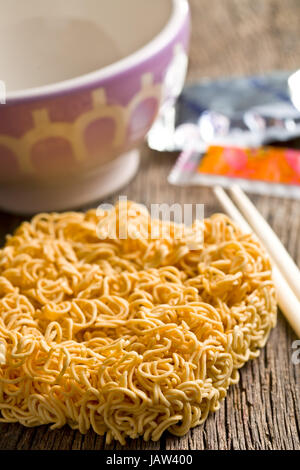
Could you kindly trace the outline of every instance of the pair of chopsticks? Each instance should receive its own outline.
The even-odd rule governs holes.
[[[243,232],[248,233],[254,232],[265,248],[271,258],[273,279],[277,295],[278,304],[282,312],[299,338],[300,338],[300,271],[293,260],[269,225],[239,186],[233,185],[228,189],[234,203],[220,186],[214,186],[214,193],[225,211],[240,228]]]

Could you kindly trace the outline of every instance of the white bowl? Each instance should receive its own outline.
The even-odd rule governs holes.
[[[0,20],[0,63],[2,91],[6,90],[6,104],[0,104],[0,206],[7,210],[20,213],[31,213],[39,211],[60,210],[89,203],[116,190],[126,183],[136,172],[139,157],[136,149],[151,127],[161,104],[171,91],[178,74],[184,72],[189,35],[189,11],[187,0],[74,0],[70,2],[37,0],[8,0],[3,2]]]

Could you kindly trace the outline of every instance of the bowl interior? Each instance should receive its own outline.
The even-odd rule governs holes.
[[[50,84],[73,78],[99,69],[115,62],[138,50],[154,38],[165,27],[172,12],[172,0],[76,0],[70,2],[59,0],[27,0],[23,3],[18,0],[5,0],[1,2],[0,29],[0,60],[1,80],[4,80],[8,92],[27,89]]]

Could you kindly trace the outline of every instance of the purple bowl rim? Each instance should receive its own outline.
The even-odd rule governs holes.
[[[145,45],[124,58],[98,70],[66,80],[50,84],[18,91],[6,92],[6,105],[41,99],[54,98],[62,95],[66,95],[94,87],[100,82],[105,81],[127,72],[146,62],[156,55],[162,52],[175,38],[178,34],[190,20],[190,10],[188,0],[171,0],[172,4],[172,13],[162,30],[150,41]]]

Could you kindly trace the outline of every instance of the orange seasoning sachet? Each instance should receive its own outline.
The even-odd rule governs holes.
[[[180,185],[211,185],[220,184],[226,188],[236,182],[246,191],[279,196],[300,198],[300,150],[282,147],[266,146],[257,148],[214,145],[210,145],[204,154],[193,150],[182,151],[168,178],[169,183]]]
[[[214,146],[210,146],[207,152],[199,163],[198,170],[199,172],[226,176],[234,178],[244,178],[254,180],[260,180],[269,182],[289,184],[300,184],[300,151],[286,148],[275,147],[245,148]]]

